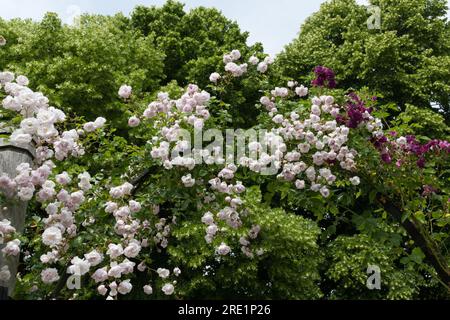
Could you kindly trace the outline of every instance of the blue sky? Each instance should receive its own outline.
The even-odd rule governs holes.
[[[280,52],[284,46],[295,38],[303,21],[314,12],[318,10],[320,6],[326,0],[184,0],[180,0],[190,9],[199,6],[215,7],[222,11],[227,17],[238,22],[242,30],[250,32],[249,43],[262,42],[267,53],[274,54]],[[0,17],[8,19],[18,17],[25,18],[40,19],[46,11],[57,12],[65,22],[70,22],[73,16],[80,12],[84,12],[104,14],[112,14],[120,12],[128,15],[136,5],[162,5],[166,0],[35,0],[0,0]],[[362,4],[366,4],[367,0],[357,0]]]

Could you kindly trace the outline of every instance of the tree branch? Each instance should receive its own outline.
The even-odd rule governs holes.
[[[67,270],[71,264],[72,257],[71,256],[64,268],[64,272],[61,276],[55,288],[48,298],[53,299],[57,299],[58,296],[60,292],[64,287],[66,284],[67,280],[69,277],[68,273],[67,275]]]
[[[450,291],[450,272],[449,267],[445,259],[442,255],[437,245],[424,228],[422,224],[413,216],[408,217],[405,221],[402,221],[402,211],[389,199],[381,196],[377,199],[383,206],[385,210],[397,220],[402,225],[409,235],[425,254],[427,260],[434,268],[438,276]]]
[[[141,172],[138,176],[133,179],[132,179],[130,183],[134,186],[134,188],[131,193],[133,195],[135,195],[142,185],[145,180],[152,174],[156,172],[155,168],[154,167],[152,168],[148,168]]]

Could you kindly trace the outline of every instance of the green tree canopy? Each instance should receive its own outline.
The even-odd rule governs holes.
[[[124,83],[132,85],[136,93],[156,90],[163,76],[163,55],[144,37],[127,27],[127,18],[119,14],[112,17],[93,15],[82,16],[74,26],[63,25],[55,13],[47,13],[41,22],[35,23],[30,20],[14,20],[8,21],[0,20],[0,24],[8,40],[7,46],[0,53],[0,67],[18,73],[26,74],[29,78],[32,86],[49,96],[53,104],[67,112],[93,119],[103,113],[118,126],[120,117],[123,111],[117,97],[117,89]]]
[[[323,65],[335,70],[340,87],[357,89],[367,86],[384,97],[383,102],[393,102],[404,111],[407,103],[422,108],[429,108],[433,105],[438,107],[448,120],[450,116],[450,29],[446,17],[447,5],[445,0],[371,0],[371,4],[379,7],[381,11],[381,29],[369,29],[367,23],[370,13],[365,6],[358,5],[354,0],[335,0],[324,2],[318,12],[309,17],[302,27],[298,38],[288,45],[278,59],[278,67],[281,75],[290,78],[298,78],[307,75],[317,65]]]
[[[243,55],[251,54],[262,51],[262,45],[258,43],[252,46],[247,46],[248,32],[242,32],[238,24],[225,17],[221,12],[214,8],[199,7],[186,12],[182,3],[170,0],[163,7],[149,6],[137,6],[131,14],[131,24],[145,36],[153,35],[158,48],[165,54],[164,66],[164,72],[167,77],[166,81],[176,80],[179,84],[184,85],[190,82],[195,82],[202,86],[207,86],[209,75],[221,66],[223,54],[235,49],[240,50]]]
[[[259,42],[251,47],[247,45],[248,32],[241,32],[237,23],[227,19],[218,9],[199,7],[187,12],[181,2],[169,1],[161,7],[151,6],[137,6],[129,18],[121,14],[113,16],[82,15],[73,26],[65,25],[55,13],[47,13],[40,23],[29,20],[14,19],[9,21],[0,19],[0,28],[3,37],[9,40],[0,53],[0,69],[28,75],[34,89],[41,91],[48,96],[54,105],[65,111],[91,120],[104,113],[117,129],[125,129],[127,115],[136,111],[124,109],[118,98],[117,91],[122,84],[132,85],[134,95],[144,101],[163,85],[171,83],[182,86],[195,82],[204,89],[209,85],[209,75],[222,67],[223,55],[234,49],[239,49],[243,56],[247,58],[254,54],[263,57],[262,46]],[[254,107],[255,93],[254,89],[258,82],[250,83],[241,88],[236,88],[237,93],[223,98],[230,108],[230,115],[241,121],[236,121],[237,125],[247,126],[255,121],[257,111]]]
[[[182,87],[190,83],[195,83],[204,88],[210,85],[209,77],[211,73],[223,70],[223,55],[237,48],[244,58],[243,63],[252,55],[257,55],[261,60],[264,56],[262,44],[247,45],[249,32],[242,32],[237,23],[227,18],[218,10],[214,8],[198,7],[186,12],[183,4],[177,1],[168,0],[162,7],[152,6],[137,6],[131,14],[131,25],[143,35],[154,39],[156,47],[165,54],[164,65],[165,83],[174,81]],[[254,101],[258,99],[256,87],[260,86],[260,78],[256,77],[246,83],[235,83],[233,94],[224,93],[221,97],[224,104],[219,106],[219,110],[227,110],[230,116],[234,121],[228,124],[236,127],[243,127],[247,128],[254,125],[258,111],[255,107]]]

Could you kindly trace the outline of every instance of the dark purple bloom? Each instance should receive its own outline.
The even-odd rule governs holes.
[[[366,112],[370,114],[372,112],[372,108],[366,108],[363,100],[356,94],[356,93],[352,92],[347,95],[351,99],[347,103],[347,112],[348,120],[346,124],[349,128],[356,128],[365,120],[364,115]]]
[[[388,140],[386,136],[381,136],[380,138],[376,138],[372,139],[372,142],[377,149],[381,151],[383,150],[384,143],[385,144],[386,144]]]
[[[408,150],[412,152],[418,156],[422,156],[426,151],[426,148],[420,144],[420,143],[416,138],[416,137],[412,135],[407,135],[409,136],[406,136]]]
[[[336,117],[336,120],[338,124],[342,124],[346,123],[346,121],[344,117],[342,115],[338,114]]]
[[[334,79],[330,79],[329,81],[328,79],[328,88],[332,89],[336,87],[337,85]]]
[[[384,160],[382,161],[388,164],[391,163],[392,159],[390,155],[388,154],[390,153],[384,153],[381,155],[381,159]]]
[[[420,157],[417,161],[417,166],[420,168],[424,168],[425,164],[425,159],[424,157]]]
[[[333,71],[330,69],[326,67],[320,66],[316,66],[318,67],[315,67],[314,71],[316,78],[312,81],[312,85],[314,86],[321,87],[326,87],[331,89],[336,87],[335,75]]]

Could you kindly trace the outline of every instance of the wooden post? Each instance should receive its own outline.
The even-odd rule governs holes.
[[[30,145],[23,145],[11,144],[0,137],[0,175],[4,173],[8,175],[11,179],[17,176],[16,167],[21,163],[28,163],[31,165],[35,155],[35,149]],[[23,232],[24,228],[26,212],[28,203],[15,199],[7,199],[4,203],[0,203],[0,220],[7,219],[12,222],[10,223],[19,233]],[[19,257],[9,257],[5,258],[1,251],[6,244],[0,244],[0,270],[4,265],[8,265],[11,276],[10,280],[6,283],[0,281],[0,299],[5,299],[9,296],[13,295],[19,261]]]

